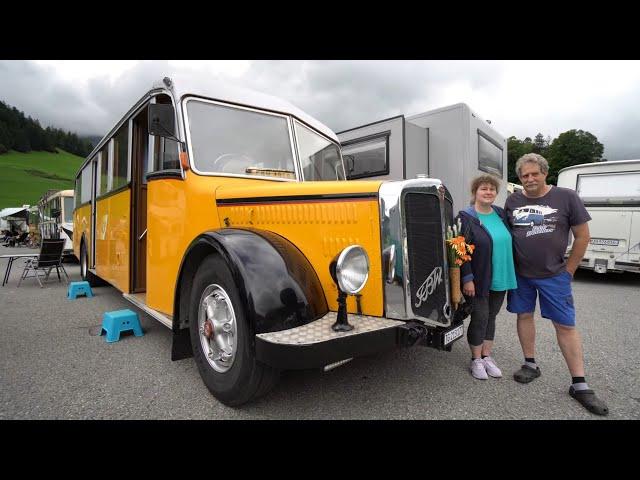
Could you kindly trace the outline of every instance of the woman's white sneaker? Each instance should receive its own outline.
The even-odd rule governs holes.
[[[471,373],[474,378],[484,380],[488,379],[487,371],[486,371],[484,363],[482,359],[472,359],[470,367]]]
[[[494,360],[489,356],[488,356],[481,360],[483,361],[486,373],[492,377],[497,378],[502,378],[502,372],[497,366]]]

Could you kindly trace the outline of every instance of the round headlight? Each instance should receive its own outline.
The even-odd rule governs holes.
[[[336,263],[336,275],[339,287],[344,292],[348,294],[357,294],[364,286],[368,278],[369,268],[369,260],[365,250],[361,247],[357,245],[353,245],[344,249],[340,254]]]

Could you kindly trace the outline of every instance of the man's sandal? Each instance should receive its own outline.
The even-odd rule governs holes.
[[[528,383],[537,378],[541,376],[541,371],[539,367],[534,368],[527,366],[529,365],[523,364],[520,370],[519,370],[514,373],[514,378],[517,382],[524,383]]]
[[[605,403],[596,396],[594,391],[590,389],[580,390],[575,390],[573,386],[570,386],[569,392],[570,396],[574,398],[588,410],[593,413],[599,415],[608,415],[609,411]]]

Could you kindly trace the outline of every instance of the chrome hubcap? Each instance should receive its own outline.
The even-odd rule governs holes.
[[[214,370],[223,373],[231,368],[237,351],[237,338],[236,318],[230,298],[224,289],[215,283],[206,287],[201,296],[199,305],[198,324],[199,337],[205,357]]]

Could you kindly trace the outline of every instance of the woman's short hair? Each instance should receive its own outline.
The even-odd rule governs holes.
[[[487,174],[483,174],[474,178],[471,183],[471,195],[472,193],[471,203],[475,203],[475,196],[478,188],[483,184],[488,184],[494,186],[497,192],[499,192],[500,182],[495,176]]]
[[[541,155],[534,153],[528,153],[519,158],[516,162],[515,167],[515,171],[518,177],[520,177],[521,167],[526,163],[532,163],[538,165],[542,174],[547,174],[549,169],[548,161]]]

